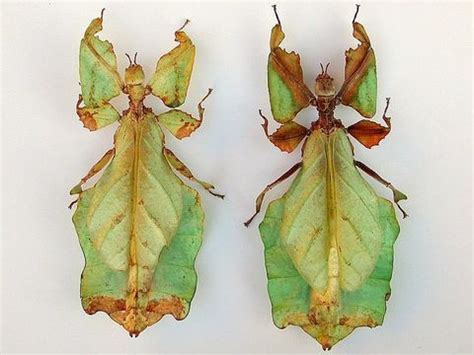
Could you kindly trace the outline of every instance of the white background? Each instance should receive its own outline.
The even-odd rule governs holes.
[[[281,331],[272,324],[263,259],[263,249],[257,230],[262,214],[248,230],[241,224],[253,211],[255,197],[267,183],[279,176],[299,159],[299,153],[283,154],[266,140],[261,129],[257,108],[270,115],[266,84],[266,61],[270,31],[275,22],[270,3],[239,2],[235,3],[59,3],[2,4],[2,245],[2,352],[318,352],[321,347],[301,330],[293,326]],[[227,196],[223,202],[200,190],[206,212],[205,241],[196,263],[200,279],[189,317],[180,323],[168,316],[133,340],[102,312],[90,317],[82,311],[79,298],[79,280],[84,261],[71,220],[69,189],[111,145],[116,124],[92,134],[83,128],[73,109],[79,92],[78,49],[83,30],[106,7],[103,36],[113,42],[122,72],[127,63],[124,53],[139,53],[138,59],[149,77],[158,57],[174,46],[173,33],[188,17],[191,21],[186,30],[197,46],[196,64],[185,109],[195,114],[195,105],[210,86],[216,90],[206,103],[205,123],[192,137],[181,142],[168,135],[168,144],[200,178],[213,182]],[[357,156],[410,196],[404,206],[411,216],[401,222],[401,232],[395,247],[393,290],[383,327],[359,329],[335,347],[332,352],[453,353],[472,352],[471,260],[472,256],[471,149],[471,4],[451,3],[383,4],[367,2],[358,14],[372,41],[378,61],[379,112],[386,96],[391,96],[392,133],[378,146],[369,151],[355,142]],[[355,5],[351,3],[280,3],[279,12],[287,37],[282,45],[301,54],[306,83],[311,87],[320,63],[332,62],[329,71],[340,85],[344,66],[344,50],[356,44],[350,27]],[[348,125],[360,118],[351,108],[339,107],[336,114]],[[299,115],[299,122],[308,125],[316,113],[310,109]],[[160,113],[165,107],[155,98],[148,98],[146,103]],[[287,182],[267,196],[275,200],[288,186]],[[113,101],[120,110],[126,106],[125,98]],[[389,198],[390,192],[374,183],[380,194]]]

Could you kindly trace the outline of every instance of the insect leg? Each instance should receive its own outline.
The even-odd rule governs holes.
[[[389,107],[390,102],[390,98],[386,98],[386,104],[382,119],[385,121],[386,126],[377,123],[370,120],[364,119],[348,127],[347,130],[351,135],[367,148],[371,149],[370,148],[375,145],[378,145],[382,139],[383,139],[390,133],[391,129],[391,118],[387,116],[387,111]]]
[[[212,184],[202,181],[194,177],[192,173],[176,156],[170,149],[164,148],[163,151],[164,154],[171,166],[179,172],[184,176],[193,181],[199,184],[206,190],[211,194],[215,196],[223,199],[224,195],[213,192],[215,188]]]
[[[299,144],[308,134],[309,131],[305,127],[294,122],[289,122],[284,124],[279,128],[272,134],[270,135],[268,131],[268,119],[263,115],[262,110],[259,110],[259,114],[263,119],[264,121],[261,125],[267,138],[271,143],[282,151],[289,153],[293,152],[294,150]]]
[[[395,188],[391,183],[384,179],[373,170],[363,163],[354,159],[354,164],[360,169],[377,181],[379,182],[388,188],[392,190],[393,194],[393,199],[395,203],[399,209],[402,213],[404,218],[408,217],[408,215],[401,207],[398,202],[402,200],[406,200],[407,196],[403,193]]]
[[[120,119],[120,115],[114,107],[110,103],[106,102],[101,103],[97,107],[87,106],[81,106],[84,98],[80,94],[76,106],[76,112],[84,126],[91,131],[94,131],[101,128],[106,126]]]
[[[201,100],[198,104],[198,106],[197,104],[199,116],[199,120],[202,124],[202,122],[204,118],[204,113],[205,109],[202,105],[203,102],[209,97],[213,90],[214,89],[209,88],[207,93]]]
[[[105,167],[113,156],[115,152],[114,147],[104,154],[104,156],[95,164],[93,166],[86,175],[82,178],[78,184],[73,187],[70,191],[70,195],[79,194],[83,191],[82,189],[82,185],[99,172]],[[77,203],[78,199],[76,199],[69,204],[68,208],[71,209],[74,204]]]
[[[298,162],[293,166],[290,169],[277,179],[265,187],[265,188],[258,196],[256,200],[256,212],[243,224],[247,227],[248,227],[256,215],[260,212],[261,206],[262,205],[265,194],[271,190],[274,187],[285,180],[293,174],[302,166],[302,162]]]
[[[271,142],[270,136],[268,130],[268,120],[263,114],[261,109],[259,109],[259,115],[263,118],[264,122],[261,125],[268,140],[269,139]]]
[[[100,160],[95,164],[92,167],[86,175],[81,179],[79,183],[70,190],[70,195],[78,194],[82,192],[82,185],[99,172],[107,165],[113,156],[115,152],[115,148],[111,148],[113,149],[108,150]]]

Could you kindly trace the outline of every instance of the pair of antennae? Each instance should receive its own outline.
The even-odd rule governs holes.
[[[134,56],[133,62],[132,64],[132,60],[128,53],[125,53],[125,54],[129,61],[129,66],[136,65],[137,65],[136,59],[137,61],[137,53],[138,55],[137,51]]]
[[[328,62],[325,68],[324,68],[322,63],[320,63],[321,70],[322,70],[321,74],[324,75],[328,74],[327,73],[328,68],[330,64],[330,62]]]

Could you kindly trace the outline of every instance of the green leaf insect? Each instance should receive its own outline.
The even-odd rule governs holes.
[[[194,263],[202,241],[204,215],[198,193],[183,183],[173,170],[196,182],[212,194],[222,198],[211,184],[196,179],[188,168],[165,146],[164,135],[159,125],[166,127],[178,140],[188,136],[202,124],[204,110],[202,103],[212,91],[198,104],[199,119],[175,108],[185,101],[195,57],[195,47],[181,27],[175,34],[178,46],[160,58],[150,83],[146,86],[142,67],[129,57],[130,65],[126,69],[123,81],[118,73],[116,57],[111,43],[98,38],[97,33],[102,29],[103,11],[101,17],[93,20],[86,31],[80,47],[80,64],[81,94],[77,106],[77,114],[87,129],[96,130],[118,120],[119,126],[114,137],[114,145],[90,170],[70,192],[79,195],[73,220],[86,261],[81,280],[81,299],[84,310],[90,315],[102,310],[128,331],[131,336],[136,336],[147,327],[157,322],[168,313],[178,320],[186,317],[196,288],[197,278]],[[144,104],[144,98],[150,94],[157,96],[173,110],[157,115]],[[129,107],[121,116],[109,101],[123,92],[129,97]],[[83,190],[82,185],[105,167],[104,173],[93,187]]]
[[[363,163],[355,160],[348,133],[368,148],[379,143],[390,131],[390,119],[386,115],[389,103],[388,99],[383,118],[387,126],[365,119],[347,128],[333,114],[339,103],[352,107],[365,117],[372,117],[375,113],[376,91],[376,72],[374,52],[363,26],[356,21],[358,6],[353,21],[354,37],[361,42],[359,46],[346,52],[345,82],[337,93],[333,79],[327,72],[328,64],[316,78],[314,94],[305,86],[298,53],[287,52],[279,47],[284,37],[280,21],[274,6],[278,24],[272,29],[268,65],[268,83],[273,116],[282,126],[273,134],[268,133],[268,121],[262,114],[264,131],[269,140],[282,151],[293,152],[303,139],[302,160],[265,188],[256,200],[256,212],[244,225],[249,225],[261,208],[265,194],[280,182],[299,171],[289,190],[280,198],[270,203],[263,220],[259,227],[265,250],[265,262],[268,280],[268,290],[272,307],[273,320],[278,329],[292,325],[298,326],[318,341],[326,350],[351,333],[355,328],[364,326],[373,327],[382,324],[390,292],[390,281],[392,273],[393,245],[399,233],[399,226],[392,203],[378,195],[360,173],[360,169],[392,190],[395,203],[406,217],[398,202],[408,198]],[[309,129],[292,121],[299,111],[310,105],[317,109],[319,116]]]

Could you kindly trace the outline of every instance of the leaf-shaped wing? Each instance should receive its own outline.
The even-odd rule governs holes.
[[[189,303],[194,293],[196,278],[193,264],[201,239],[203,217],[198,195],[175,176],[162,153],[163,145],[163,135],[153,114],[149,114],[138,122],[125,116],[115,138],[115,157],[95,186],[81,193],[77,210],[73,218],[86,259],[81,286],[81,293],[84,309],[91,314],[97,311],[105,311],[132,334],[136,335],[168,313],[180,320],[187,314]]]
[[[120,94],[122,86],[122,82],[117,70],[117,66],[116,57],[111,43],[105,40],[100,40],[96,35],[102,28],[103,21],[102,16],[93,20],[86,30],[80,46],[80,75],[82,94],[86,107],[95,108],[102,105],[103,103]]]
[[[260,228],[265,245],[266,263],[275,324],[281,328],[291,324],[299,325],[318,340],[327,349],[350,333],[355,327],[381,324],[385,310],[385,298],[390,289],[389,282],[391,275],[392,245],[398,233],[398,224],[391,204],[377,196],[371,187],[360,175],[354,165],[350,143],[342,129],[337,129],[328,136],[315,130],[306,142],[301,170],[288,192],[279,200],[272,203]]]
[[[386,308],[386,302],[390,295],[390,282],[392,274],[393,260],[393,245],[399,232],[399,228],[393,207],[389,201],[380,198],[378,212],[380,221],[384,231],[384,240],[378,260],[373,271],[362,287],[353,292],[341,291],[339,300],[336,304],[337,316],[332,319],[315,318],[312,309],[312,289],[299,273],[281,242],[280,235],[281,223],[285,206],[285,197],[270,203],[265,218],[260,226],[260,231],[265,248],[265,258],[268,281],[268,290],[272,306],[273,321],[278,328],[284,328],[290,325],[300,326],[320,343],[324,349],[329,349],[338,342],[350,334],[355,328],[365,326],[373,327],[382,324]],[[321,304],[318,309],[324,308],[329,309],[329,305]]]
[[[311,92],[304,83],[302,70],[299,55],[294,52],[289,53],[279,47],[285,36],[279,23],[273,27],[270,42],[270,47],[271,51],[268,60],[268,86],[272,113],[275,120],[281,123],[292,121],[298,112],[309,105],[310,100],[313,96]]]
[[[376,111],[377,89],[376,66],[375,55],[368,36],[363,26],[357,22],[353,22],[353,36],[361,42],[356,49],[349,48],[346,52],[345,80],[339,94],[344,105],[351,106],[363,116],[369,118],[373,117]]]
[[[183,104],[185,100],[191,77],[195,55],[195,46],[184,31],[175,31],[175,40],[180,43],[172,50],[160,58],[157,64],[156,70],[149,84],[148,85],[151,89],[152,94],[160,98],[167,107],[177,107]]]
[[[342,129],[338,129],[328,136],[316,130],[305,143],[302,169],[287,194],[287,200],[282,227],[282,237],[289,254],[302,275],[313,288],[321,292],[327,287],[329,271],[328,259],[330,247],[338,247],[340,283],[341,288],[351,291],[357,289],[371,272],[377,259],[382,241],[382,231],[377,218],[377,205],[378,197],[370,186],[360,175],[353,163],[352,152],[348,139]]]

